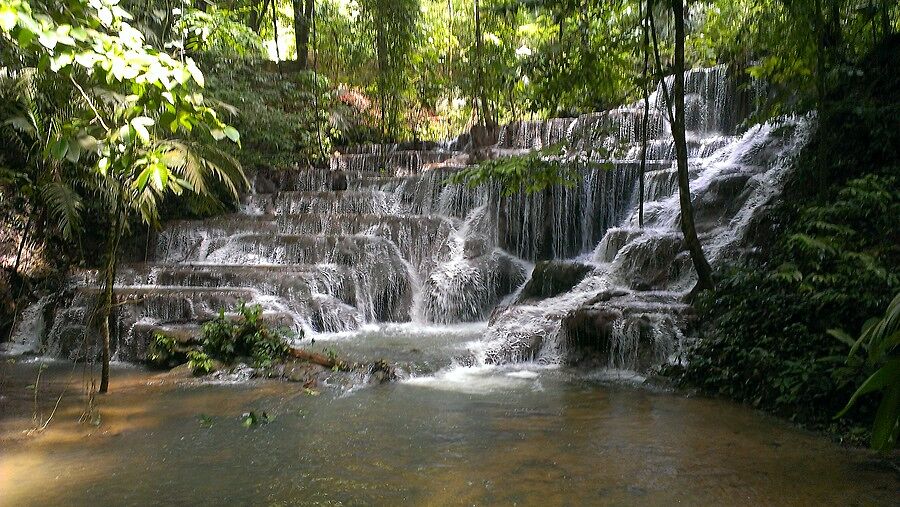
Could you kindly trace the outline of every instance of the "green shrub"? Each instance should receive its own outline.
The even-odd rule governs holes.
[[[150,366],[163,369],[171,368],[183,363],[187,358],[184,352],[178,350],[176,338],[160,332],[156,332],[148,347],[147,360]]]
[[[871,319],[864,324],[859,338],[855,340],[841,330],[829,330],[829,334],[852,347],[847,362],[852,363],[857,360],[856,353],[863,349],[866,353],[866,365],[876,370],[856,390],[838,417],[844,416],[854,405],[859,397],[877,391],[884,391],[873,422],[871,444],[873,448],[884,451],[891,450],[896,446],[900,427],[900,357],[897,353],[900,346],[900,292],[891,302],[883,317]]]
[[[780,414],[804,426],[830,431],[860,443],[875,419],[877,404],[873,397],[861,397],[843,419],[834,419],[857,389],[881,365],[853,355],[848,359],[848,345],[828,334],[829,329],[860,329],[868,317],[881,315],[900,287],[900,187],[900,118],[896,97],[869,83],[887,81],[897,85],[896,66],[887,59],[872,59],[859,71],[835,86],[826,111],[819,113],[819,128],[794,163],[780,200],[767,214],[766,224],[759,223],[756,243],[763,246],[760,256],[722,269],[717,274],[716,292],[702,295],[696,303],[701,325],[699,342],[688,351],[688,365],[679,373],[681,382]]]
[[[227,363],[233,362],[237,357],[250,357],[257,368],[267,368],[288,354],[289,348],[284,332],[271,329],[262,319],[262,308],[258,305],[249,306],[242,302],[238,308],[239,317],[235,320],[228,319],[222,311],[216,319],[204,324],[202,328],[202,342],[204,352]]]
[[[214,363],[212,358],[202,351],[196,350],[192,350],[187,353],[188,363],[189,367],[195,375],[205,375],[211,373],[214,369]]]
[[[229,150],[246,168],[265,168],[286,169],[294,165],[317,161],[331,153],[334,138],[341,133],[330,125],[330,119],[340,108],[334,90],[325,77],[309,71],[275,70],[262,61],[250,59],[222,59],[212,56],[201,56],[201,64],[206,75],[206,93],[212,98],[230,106],[228,120],[241,134],[241,148]]]

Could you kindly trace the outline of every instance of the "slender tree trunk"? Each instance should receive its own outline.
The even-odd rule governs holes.
[[[23,233],[17,251],[16,259],[13,268],[13,275],[17,277],[19,268],[23,254],[25,245],[27,244],[27,240],[33,219],[33,213],[29,213]]]
[[[12,272],[12,280],[17,280],[20,284],[19,294],[14,298],[14,312],[12,321],[10,325],[8,340],[11,340],[16,327],[19,313],[19,302],[21,298],[22,292],[25,286],[23,278],[19,276],[19,269],[27,240],[33,219],[33,212],[30,212],[17,250],[17,253]]]
[[[644,109],[642,120],[641,133],[642,139],[640,168],[639,197],[639,227],[643,229],[644,223],[645,178],[649,121],[649,82],[648,78],[649,56],[649,47],[648,20],[642,11],[640,15],[643,37],[642,49],[643,53],[642,86]],[[644,5],[643,0],[639,1],[639,9]],[[648,0],[647,9],[651,7]]]
[[[321,115],[321,109],[319,105],[320,93],[318,67],[318,36],[317,13],[314,0],[309,0],[310,7],[309,18],[311,26],[312,48],[312,69],[314,76],[314,105],[316,112],[316,119],[317,141],[320,158],[324,160],[326,156],[324,149],[322,130],[322,125],[323,119]]]
[[[386,43],[386,37],[382,23],[375,21],[375,35],[376,39],[375,44],[377,68],[378,76],[377,81],[380,106],[380,115],[383,139],[387,139],[389,132],[387,117],[387,82],[388,84],[387,74],[390,70],[387,59],[388,59]],[[381,13],[380,8],[377,12]]]
[[[102,394],[108,392],[109,382],[109,370],[111,355],[110,323],[111,312],[114,305],[114,283],[116,275],[118,247],[123,230],[124,219],[121,212],[117,208],[111,215],[112,222],[109,236],[107,240],[107,256],[98,317],[102,341],[102,359],[101,380],[98,392]]]
[[[824,15],[822,8],[822,0],[815,0],[814,24],[816,32],[816,103],[819,125],[823,124],[828,116],[825,102],[826,86],[825,82],[826,66],[826,31]],[[814,171],[818,174],[817,183],[820,189],[824,189],[828,183],[825,173],[825,147],[823,143],[817,143],[817,159]]]
[[[308,66],[308,59],[310,35],[310,27],[314,0],[293,0],[295,41],[297,56],[297,60],[300,70],[306,70]]]
[[[881,5],[881,12],[882,34],[882,40],[884,40],[891,35],[892,29],[890,17],[890,9],[889,5],[893,4],[894,0],[882,0]]]
[[[276,2],[271,2],[271,7],[273,26],[274,39],[276,58],[280,70],[281,59],[279,47],[279,41],[277,19],[277,13]]]
[[[486,96],[486,92],[484,70],[484,63],[483,40],[480,11],[480,4],[479,0],[475,0],[474,5],[475,29],[475,36],[477,82],[478,98],[481,108],[482,123],[486,126],[492,122],[491,116],[489,110],[489,105]]]
[[[684,56],[685,34],[684,12],[682,0],[672,0],[675,29],[674,108],[673,134],[677,158],[677,168],[682,229],[698,278],[698,283],[694,291],[713,288],[711,268],[703,252],[695,227],[693,207],[690,192],[688,169],[688,156],[686,142],[685,124],[684,69],[685,65]]]

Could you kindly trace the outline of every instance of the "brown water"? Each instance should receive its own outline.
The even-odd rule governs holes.
[[[240,384],[213,384],[162,376],[136,368],[115,368],[111,392],[99,400],[100,426],[76,423],[84,407],[80,393],[82,378],[77,372],[48,430],[33,435],[23,432],[32,426],[31,384],[38,366],[34,363],[0,365],[0,505],[453,505],[892,505],[900,499],[898,475],[868,452],[846,450],[743,407],[720,401],[653,392],[559,370],[464,369],[421,380],[345,391],[326,389],[312,397],[296,384],[262,381]],[[56,362],[44,375],[40,405],[45,417],[72,372],[71,365]],[[269,424],[247,429],[241,425],[240,415],[252,409],[276,416]],[[211,417],[212,427],[200,425],[199,414]]]

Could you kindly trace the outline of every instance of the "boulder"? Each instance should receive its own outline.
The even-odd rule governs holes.
[[[541,261],[536,264],[530,278],[520,293],[517,302],[533,301],[552,297],[571,290],[587,276],[594,269],[591,265],[570,261],[563,261],[554,260],[550,261]]]

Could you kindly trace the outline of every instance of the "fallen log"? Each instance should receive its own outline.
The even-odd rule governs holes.
[[[343,361],[339,361],[337,358],[314,352],[298,348],[291,348],[289,353],[292,357],[331,369],[337,368],[338,370],[349,371],[350,369],[349,365]]]
[[[385,361],[381,360],[370,363],[352,363],[345,361],[338,360],[335,356],[322,354],[298,348],[289,348],[289,355],[297,359],[321,366],[329,369],[349,372],[353,371],[366,373],[370,375],[378,382],[382,382],[394,380],[398,379],[398,373],[396,369]]]

